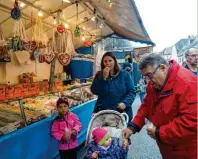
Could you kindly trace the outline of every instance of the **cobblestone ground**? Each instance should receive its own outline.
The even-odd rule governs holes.
[[[162,159],[162,158],[159,151],[158,147],[155,141],[148,136],[146,132],[146,127],[143,127],[143,128],[140,133],[138,133],[132,136],[131,138],[132,144],[129,149],[129,152],[128,159]],[[140,105],[140,103],[139,96],[137,96],[132,106],[134,115],[135,115]],[[78,155],[78,159],[83,159],[83,157],[85,153],[85,149],[83,148],[79,151]]]

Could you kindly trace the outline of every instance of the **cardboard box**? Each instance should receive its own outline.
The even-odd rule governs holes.
[[[30,83],[24,83],[23,86],[23,97],[29,97],[29,91]]]
[[[16,84],[14,90],[14,98],[24,97],[23,96],[23,85],[21,84]]]
[[[6,99],[13,99],[14,97],[14,92],[15,86],[13,85],[7,85],[6,88]]]
[[[0,101],[4,101],[6,98],[6,85],[0,85]]]

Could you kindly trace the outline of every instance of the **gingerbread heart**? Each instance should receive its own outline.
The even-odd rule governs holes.
[[[35,50],[37,46],[36,41],[27,41],[29,42],[23,41],[23,49],[27,51],[34,51]]]
[[[45,56],[43,54],[39,54],[39,63],[44,63],[45,61]]]
[[[45,62],[47,62],[49,64],[54,60],[55,56],[56,55],[52,52],[48,54],[43,55],[45,56]]]
[[[67,66],[70,62],[71,57],[70,54],[66,53],[62,53],[58,54],[58,59],[61,64],[65,66]]]

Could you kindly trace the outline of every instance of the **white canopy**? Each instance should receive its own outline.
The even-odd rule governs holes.
[[[110,35],[114,34],[114,33],[125,38],[136,41],[149,44],[154,45],[147,33],[145,29],[138,11],[136,6],[133,0],[81,0],[77,1],[73,0],[70,0],[71,3],[66,3],[61,0],[22,0],[18,3],[24,2],[25,7],[20,7],[22,14],[23,23],[25,26],[29,40],[33,36],[32,33],[33,27],[35,23],[38,12],[41,11],[43,12],[42,21],[43,21],[44,29],[50,39],[52,36],[52,29],[54,26],[54,17],[58,17],[57,16],[58,11],[62,10],[64,20],[64,24],[65,23],[69,24],[71,30],[74,31],[77,24],[81,29],[81,37],[74,37],[74,42],[75,48],[79,48],[83,45],[82,36],[95,41]],[[14,21],[10,16],[10,11],[14,6],[14,0],[0,0],[0,24],[2,28],[5,38],[7,39],[12,36],[12,32]],[[93,21],[91,20],[95,12],[97,16],[97,20]],[[100,26],[102,22],[104,26],[101,30]]]

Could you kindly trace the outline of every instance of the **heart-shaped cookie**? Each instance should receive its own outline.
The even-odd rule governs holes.
[[[27,41],[29,42],[23,41],[23,49],[27,51],[34,51],[35,50],[37,46],[36,41]]]
[[[52,52],[50,53],[47,54],[47,53],[43,56],[45,56],[45,62],[49,64],[54,60],[55,56],[56,55]]]
[[[44,54],[39,54],[39,63],[44,63],[45,62],[45,58]]]
[[[62,53],[58,54],[58,59],[61,64],[65,66],[67,66],[70,62],[71,57],[70,54],[66,53]]]

